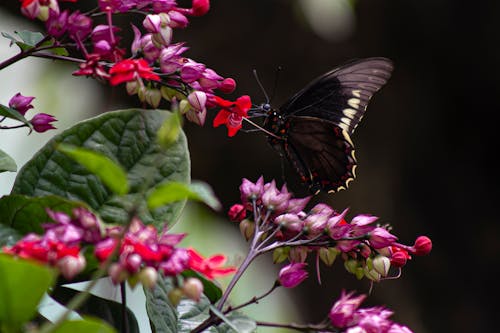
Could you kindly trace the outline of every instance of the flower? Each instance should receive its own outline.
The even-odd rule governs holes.
[[[54,127],[51,123],[55,121],[57,121],[55,117],[51,115],[43,113],[37,113],[30,121],[31,125],[32,124],[35,131],[41,133],[51,129],[55,129],[57,127]]]
[[[392,245],[397,239],[397,237],[388,232],[386,229],[380,227],[376,227],[373,231],[370,232],[369,241],[371,246],[376,249],[383,248]]]
[[[413,247],[414,248],[414,252],[413,253],[420,256],[429,254],[432,249],[432,243],[431,239],[426,236],[418,236]]]
[[[206,259],[193,249],[189,247],[188,251],[189,255],[189,268],[197,272],[203,274],[207,278],[211,280],[217,277],[219,277],[234,273],[237,269],[233,267],[221,267],[226,261],[226,257],[223,255],[215,255]]]
[[[308,272],[303,268],[308,264],[304,263],[291,263],[280,270],[279,274],[279,278],[278,280],[281,285],[286,288],[294,288],[305,280],[308,276]]]
[[[228,128],[228,136],[231,137],[235,135],[240,130],[242,126],[242,122],[243,118],[247,117],[247,113],[251,106],[251,101],[249,95],[245,95],[240,97],[234,102],[228,101],[221,98],[217,96],[214,96],[214,101],[216,105],[222,108],[216,116],[213,121],[213,126],[217,127],[223,124]]]
[[[205,92],[195,90],[187,96],[187,101],[189,102],[190,108],[188,108],[186,115],[187,119],[203,127],[205,121],[207,109],[206,108],[207,97]]]
[[[159,81],[160,77],[154,73],[147,63],[144,59],[127,59],[121,61],[117,63],[110,69],[109,74],[111,74],[110,83],[114,86],[124,82],[133,81],[142,78],[149,80]]]
[[[354,297],[352,292],[346,294],[345,291],[342,291],[340,299],[334,304],[330,310],[329,315],[330,320],[333,326],[340,328],[344,328],[350,326],[355,318],[355,312],[366,297],[366,295],[361,295]]]
[[[199,279],[191,277],[185,280],[182,286],[182,290],[185,296],[197,302],[199,302],[204,289],[202,283]]]
[[[19,93],[18,93],[12,97],[9,102],[9,107],[10,107],[17,110],[18,112],[24,116],[29,109],[33,108],[33,104],[32,106],[31,103],[34,99],[35,97],[28,96],[24,96]]]

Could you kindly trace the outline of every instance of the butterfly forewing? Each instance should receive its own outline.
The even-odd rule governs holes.
[[[332,192],[347,188],[350,181],[354,179],[354,171],[356,163],[353,145],[347,132],[329,121],[310,117],[303,117],[289,116],[286,121],[286,127],[288,128],[286,144],[284,142],[284,149],[286,156],[297,172],[303,182],[308,184],[312,192],[316,193],[320,190]]]
[[[393,68],[392,62],[385,58],[368,58],[350,62],[327,73],[316,79],[295,95],[279,109],[282,116],[306,116],[329,120],[348,132],[352,134],[365,113],[369,100],[387,81],[391,75]]]

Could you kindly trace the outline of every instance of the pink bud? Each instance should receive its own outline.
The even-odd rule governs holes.
[[[17,110],[18,112],[24,116],[27,111],[34,107],[31,104],[35,97],[25,96],[24,96],[19,93],[18,93],[12,97],[9,102],[9,107],[10,107]]]
[[[56,265],[64,277],[69,280],[73,278],[85,268],[86,263],[85,259],[81,254],[76,257],[72,256],[66,256],[57,261]]]
[[[392,266],[397,267],[402,267],[406,264],[408,257],[406,254],[400,251],[398,251],[393,253],[390,259],[391,263]]]
[[[413,247],[415,250],[413,253],[420,256],[429,254],[432,249],[432,243],[431,239],[425,236],[418,236]]]
[[[55,129],[55,128],[51,123],[55,121],[57,121],[56,118],[51,115],[43,113],[39,113],[34,116],[30,121],[33,126],[34,130],[40,133],[44,132],[51,129]]]
[[[292,263],[282,268],[279,273],[279,283],[286,288],[294,288],[302,282],[308,277],[308,272],[303,268],[307,265],[304,263]]]
[[[234,204],[229,210],[228,214],[229,218],[231,221],[240,222],[245,218],[246,214],[246,210],[244,206],[240,204]]]
[[[193,0],[192,2],[192,6],[191,15],[194,16],[202,16],[206,14],[210,8],[210,1],[208,0]]]
[[[197,302],[199,302],[204,289],[202,283],[199,279],[195,278],[189,278],[184,281],[183,287],[182,285],[182,290],[185,296]]]
[[[172,28],[168,26],[164,26],[166,27],[161,27],[160,31],[158,33],[154,33],[152,36],[152,40],[158,48],[162,48],[163,46],[167,46],[171,43],[173,32]]]
[[[378,227],[369,233],[369,241],[371,246],[376,249],[383,248],[389,246],[394,243],[397,239],[397,237],[388,232],[385,228]]]
[[[143,21],[143,25],[145,29],[152,33],[159,33],[162,25],[162,21],[160,15],[156,14],[148,14]]]
[[[333,326],[338,328],[342,328],[346,327],[350,325],[354,319],[356,311],[360,305],[366,297],[365,295],[361,295],[353,297],[353,293],[346,294],[342,291],[341,297],[332,307],[329,313],[329,317],[331,322]]]
[[[185,28],[188,24],[188,20],[185,15],[177,11],[173,10],[168,12],[168,16],[170,17],[170,21],[169,26],[173,28]]]
[[[236,87],[236,83],[234,79],[230,78],[227,78],[223,80],[219,87],[219,90],[224,93],[228,94],[233,92],[234,91]]]
[[[194,109],[198,111],[202,111],[207,108],[206,107],[206,103],[207,99],[206,93],[205,93],[201,91],[194,91],[188,95],[187,99],[189,103],[193,108]]]
[[[158,272],[152,267],[146,267],[140,271],[138,277],[139,281],[146,287],[150,289],[152,289],[155,285],[157,281],[158,277]]]

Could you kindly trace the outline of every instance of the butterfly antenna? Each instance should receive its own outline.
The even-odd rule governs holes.
[[[277,90],[279,74],[282,70],[282,66],[278,66],[276,69],[275,75],[275,79],[272,93],[271,97],[268,103],[271,103],[272,99],[273,99]]]
[[[258,84],[266,99],[266,103],[269,103],[270,100],[268,95],[261,82],[258,76],[256,68],[255,70],[254,68],[253,73],[255,78]]]

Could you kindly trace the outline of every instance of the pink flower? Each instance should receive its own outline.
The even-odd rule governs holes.
[[[353,322],[355,318],[355,314],[360,305],[366,297],[366,295],[361,295],[354,297],[352,292],[347,294],[343,290],[340,299],[334,304],[330,310],[329,315],[330,320],[333,326],[340,328],[344,328],[350,326]]]
[[[213,121],[213,126],[217,127],[224,124],[228,129],[228,136],[231,137],[235,135],[242,128],[242,124],[243,118],[247,117],[248,110],[251,108],[251,101],[249,95],[243,95],[234,102],[228,101],[221,98],[217,96],[214,96],[214,101],[216,105],[222,108],[216,116]]]
[[[207,109],[206,108],[207,97],[205,92],[199,91],[194,91],[188,95],[187,99],[191,107],[189,109],[186,114],[186,117],[191,121],[203,127],[205,121]]]
[[[254,183],[245,178],[243,178],[242,183],[239,188],[241,195],[241,201],[242,203],[246,203],[249,201],[254,200],[261,197],[262,194],[264,189],[264,179],[262,175],[258,180]]]
[[[292,263],[282,268],[279,273],[279,282],[283,287],[288,288],[294,288],[305,280],[308,276],[308,272],[303,268],[307,265],[304,263]]]
[[[125,82],[133,81],[142,78],[149,80],[157,81],[161,80],[159,76],[155,74],[144,59],[127,59],[121,61],[117,63],[110,69],[109,74],[111,74],[110,82],[112,86]]]
[[[91,33],[92,29],[92,19],[86,15],[82,14],[78,11],[75,11],[68,17],[67,22],[67,29],[70,37],[76,41],[83,40]]]
[[[388,232],[385,228],[377,227],[369,233],[369,240],[370,244],[373,248],[378,249],[386,247],[392,245],[397,239],[397,237]]]
[[[432,249],[432,243],[431,239],[426,236],[418,236],[413,247],[414,251],[413,253],[418,256],[425,255],[429,254]]]
[[[24,116],[29,109],[33,108],[33,104],[32,106],[31,103],[34,99],[36,97],[24,96],[19,93],[18,93],[12,97],[9,102],[9,107],[10,107],[17,110],[18,112]]]
[[[54,127],[51,123],[55,121],[57,121],[56,118],[51,115],[43,113],[39,113],[34,116],[30,121],[30,122],[33,126],[34,130],[40,133],[44,132],[51,129],[55,129],[57,127]]]

